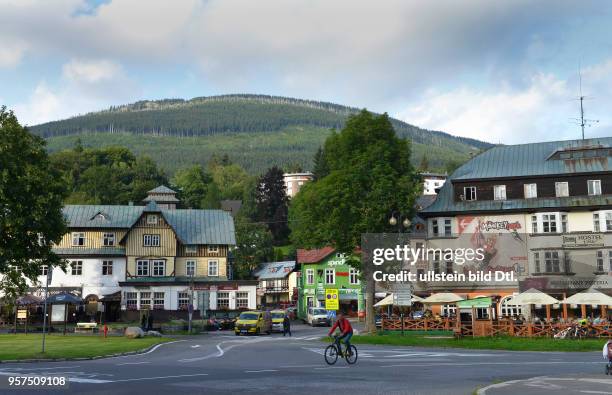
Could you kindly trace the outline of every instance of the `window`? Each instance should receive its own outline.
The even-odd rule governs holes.
[[[593,227],[595,232],[605,232],[612,231],[612,211],[601,211],[593,213]]]
[[[500,316],[505,317],[513,317],[518,316],[522,314],[522,307],[519,305],[513,304],[512,300],[513,296],[508,296],[501,299],[500,304]]]
[[[73,234],[72,232],[72,245],[75,246],[84,246],[85,244],[85,233],[78,232],[74,232]]]
[[[143,236],[143,245],[146,246],[160,246],[160,235],[158,234],[146,234],[144,235]]]
[[[314,269],[307,269],[306,272],[306,284],[311,285],[315,284],[314,283]]]
[[[186,260],[186,275],[189,276],[195,276],[196,272],[196,261],[192,260],[188,260],[187,262]]]
[[[239,309],[248,309],[249,305],[248,306],[249,296],[248,292],[236,292],[236,308]]]
[[[48,273],[48,265],[41,265],[40,268],[40,275],[42,276],[46,276]]]
[[[554,214],[543,214],[542,217],[543,233],[557,233],[556,215]]]
[[[605,217],[606,231],[612,231],[612,212],[607,212],[606,214],[605,212]]]
[[[529,184],[524,184],[524,194],[525,198],[537,198],[537,184],[533,183]]]
[[[178,292],[178,298],[177,296],[178,304],[178,308],[182,310],[185,309],[185,311],[188,307],[190,298],[188,292]]]
[[[441,255],[440,251],[435,251],[433,255],[432,265],[432,269],[435,274],[439,274],[440,272],[440,259]]]
[[[568,231],[568,226],[567,215],[565,214],[561,214],[561,232],[563,233],[567,233]]]
[[[163,260],[154,260],[152,263],[152,271],[153,276],[164,276],[165,274],[165,261]]]
[[[103,245],[106,246],[114,246],[115,244],[115,233],[104,233],[103,236]]]
[[[596,252],[596,272],[604,272],[604,251],[600,251],[602,250]]]
[[[451,236],[452,234],[452,223],[451,219],[445,219],[444,222],[444,235],[447,236]]]
[[[186,245],[185,248],[185,253],[188,254],[193,254],[197,253],[197,246],[195,245]]]
[[[151,292],[140,292],[140,308],[143,309],[150,309],[151,307]]]
[[[588,195],[592,196],[595,195],[601,195],[601,180],[589,180],[587,181],[588,187]]]
[[[609,263],[608,271],[611,272],[612,272],[612,250],[608,250],[608,265]]]
[[[325,283],[328,284],[335,284],[335,270],[332,268],[326,268],[325,271]]]
[[[470,186],[468,187],[464,187],[464,197],[466,201],[472,201],[477,200],[476,189],[476,187],[474,186]]]
[[[136,271],[137,276],[148,276],[149,274],[149,261],[147,260],[137,260],[136,265]]]
[[[208,253],[215,253],[215,254],[219,252],[219,246],[217,245],[209,245],[207,248]]]
[[[560,268],[560,262],[559,255],[558,251],[546,251],[544,254],[544,258],[545,268],[547,273],[558,273],[561,271]]]
[[[569,191],[568,182],[556,182],[555,184],[555,188],[556,196],[559,197],[565,197],[569,196]]]
[[[148,216],[147,214],[146,220],[147,224],[152,225],[156,225],[158,222],[158,216],[154,214],[149,214]]]
[[[597,213],[593,213],[593,220],[594,228],[594,232],[600,232],[600,223],[599,214]]]
[[[453,266],[453,262],[451,261],[447,261],[446,264],[446,274],[453,274],[454,272]]]
[[[217,309],[228,309],[229,307],[229,292],[218,292],[217,295]]]
[[[433,219],[432,222],[432,231],[433,235],[438,235],[439,233],[439,228],[438,221],[437,219]]]
[[[358,270],[354,268],[350,268],[349,273],[349,283],[353,285],[355,285],[359,284],[360,280],[359,279],[359,272]]]
[[[494,200],[506,200],[506,186],[504,185],[495,185],[494,188]]]
[[[533,253],[534,261],[535,273],[541,273],[540,256],[539,252],[535,252]]]
[[[422,281],[421,278],[425,273],[424,269],[417,269],[417,281]]]
[[[71,264],[71,275],[82,275],[82,268],[83,262],[81,261],[72,261]]]
[[[162,309],[164,308],[165,298],[165,292],[154,292],[154,296],[153,301],[154,309]]]
[[[208,276],[218,276],[218,261],[214,260],[210,260],[209,262],[208,260]]]
[[[455,315],[456,313],[456,305],[450,305],[446,304],[441,306],[441,316],[444,317],[450,317]]]
[[[104,260],[102,263],[102,275],[112,275],[113,273],[113,261],[111,260]]]
[[[532,215],[531,218],[532,229],[532,233],[536,234],[537,232],[538,234],[538,224],[537,217],[536,215]]]
[[[137,293],[135,292],[126,292],[125,294],[126,306],[128,310],[136,310],[137,308]]]

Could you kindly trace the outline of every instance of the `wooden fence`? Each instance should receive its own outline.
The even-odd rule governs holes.
[[[439,320],[431,319],[416,319],[404,318],[402,323],[402,319],[398,318],[382,318],[382,330],[399,331],[403,330],[410,331],[424,331],[441,330],[454,331],[456,335],[467,336],[506,336],[529,337],[553,337],[555,334],[575,325],[571,323],[556,323],[552,324],[542,323],[526,323],[518,324],[508,320],[476,320],[473,322],[462,322],[460,326],[456,320],[450,319],[443,319]],[[612,324],[593,324],[586,327],[586,337],[603,338],[612,338]]]

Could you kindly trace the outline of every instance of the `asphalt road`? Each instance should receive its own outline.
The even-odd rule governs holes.
[[[326,365],[322,355],[325,344],[317,340],[326,333],[327,328],[312,328],[302,325],[294,325],[293,336],[284,338],[279,334],[257,337],[236,337],[230,332],[219,332],[184,338],[176,342],[162,345],[146,354],[87,361],[0,364],[0,382],[14,375],[46,376],[53,375],[69,377],[69,389],[8,390],[0,386],[0,393],[39,394],[43,393],[106,394],[267,394],[471,394],[479,388],[481,394],[582,394],[586,393],[612,394],[612,376],[603,375],[604,364],[600,353],[556,353],[489,351],[358,345],[359,357],[357,364],[350,366],[340,359],[332,368]]]

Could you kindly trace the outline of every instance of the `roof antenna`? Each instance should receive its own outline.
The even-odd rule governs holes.
[[[584,114],[584,108],[583,101],[588,98],[582,94],[582,83],[581,68],[579,63],[579,95],[578,100],[580,100],[580,118],[573,118],[573,120],[577,122],[581,126],[582,136],[582,140],[585,140],[585,126],[591,127],[593,123],[598,123],[600,120],[590,119],[585,119]]]

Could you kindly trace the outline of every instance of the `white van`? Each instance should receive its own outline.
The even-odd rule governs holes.
[[[331,326],[331,321],[328,317],[328,313],[326,309],[317,307],[310,307],[308,310],[307,319],[307,323],[312,326]]]

